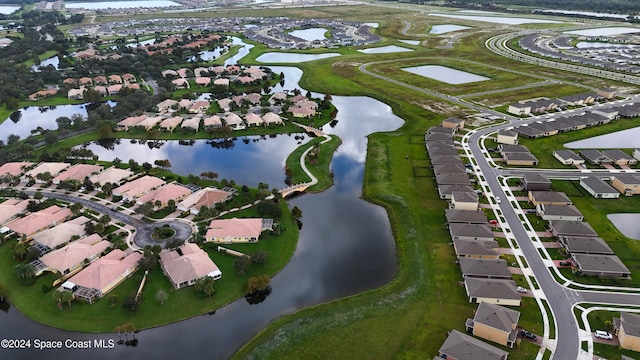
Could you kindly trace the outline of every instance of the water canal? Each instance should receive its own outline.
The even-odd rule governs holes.
[[[340,136],[343,142],[336,152],[332,163],[335,185],[323,193],[303,195],[288,201],[290,206],[297,206],[303,211],[303,223],[297,248],[291,261],[272,281],[273,292],[262,304],[249,305],[244,299],[240,299],[210,315],[205,315],[162,327],[142,331],[135,336],[140,341],[135,348],[117,344],[113,349],[75,350],[63,349],[46,352],[47,357],[85,360],[88,355],[93,359],[110,359],[118,357],[151,358],[176,358],[197,354],[201,358],[221,359],[229,357],[243,344],[274,319],[302,308],[380,286],[390,281],[398,270],[394,244],[387,215],[383,208],[361,200],[361,193],[367,144],[367,135],[373,132],[394,130],[402,124],[402,120],[391,113],[390,107],[371,98],[334,96],[333,101],[339,111],[335,127],[324,127],[326,132]],[[0,313],[0,338],[96,340],[118,340],[118,334],[87,334],[62,331],[39,325],[12,308],[6,313]],[[248,153],[264,151],[274,157],[285,158],[289,151],[287,135],[273,139],[259,140],[254,144],[260,144]],[[204,161],[216,153],[216,149],[204,146],[196,152],[192,147],[177,146],[168,152],[184,158]],[[246,145],[242,144],[225,151],[230,163],[220,164],[213,171],[229,171],[243,155],[240,150]],[[17,359],[43,357],[43,352],[32,349],[6,351],[8,357]],[[233,177],[237,183],[253,183],[256,169],[241,168]],[[297,86],[297,79],[288,74],[285,87]],[[114,147],[113,154],[125,159],[127,150]],[[274,174],[280,173],[280,178],[284,178],[282,166],[275,166]],[[196,172],[189,168],[178,171],[183,175]],[[271,186],[285,185],[277,182],[277,175],[266,175],[276,177]],[[274,139],[276,146],[266,145]],[[273,68],[278,72],[284,68]]]

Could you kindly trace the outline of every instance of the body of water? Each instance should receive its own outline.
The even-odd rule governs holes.
[[[325,28],[307,28],[309,29],[296,30],[289,32],[290,35],[307,41],[322,40],[326,39],[326,33],[329,31]]]
[[[74,114],[79,114],[86,118],[87,114],[85,103],[80,105],[63,105],[51,107],[41,107],[33,106],[19,110],[20,113],[18,121],[13,121],[10,117],[0,124],[0,139],[6,142],[9,135],[18,135],[22,140],[32,134],[32,130],[40,128],[47,130],[58,129],[56,119],[63,116],[71,118]]]
[[[410,49],[394,45],[389,45],[387,46],[370,48],[358,50],[360,52],[367,54],[376,54],[387,53],[406,52],[410,52],[415,50],[411,49]]]
[[[537,10],[536,12],[543,13],[549,13],[567,15],[569,16],[574,15],[586,16],[595,17],[605,17],[610,18],[627,19],[629,15],[623,14],[601,13],[590,12],[582,11],[566,10],[562,10],[545,9],[541,10]]]
[[[322,59],[327,58],[336,57],[342,54],[338,53],[310,54],[296,53],[270,52],[266,52],[256,58],[257,61],[265,63],[298,63]]]
[[[636,240],[640,240],[640,214],[636,213],[618,213],[616,214],[608,214],[607,217],[622,234],[627,237]]]
[[[40,72],[39,67],[45,67],[50,65],[54,67],[54,68],[58,70],[59,60],[58,56],[54,56],[52,57],[51,57],[41,61],[39,65],[35,65],[31,66],[31,70],[35,72]]]
[[[227,59],[224,63],[224,66],[237,64],[242,58],[248,54],[250,50],[254,47],[254,45],[245,43],[240,38],[236,37],[231,37],[231,46],[239,46],[239,51],[233,56]]]
[[[576,44],[576,48],[582,49],[593,48],[604,48],[602,47],[611,48],[631,48],[638,47],[638,45],[624,44],[617,43],[601,42],[590,42],[582,41],[577,43]]]
[[[137,1],[115,1],[109,2],[105,1],[99,2],[65,2],[65,8],[74,9],[74,8],[95,10],[100,9],[110,9],[145,8],[154,8],[167,7],[182,6],[181,4],[167,0],[145,0],[141,1],[135,0]]]
[[[373,28],[378,28],[379,26],[380,25],[376,22],[366,22],[362,24]]]
[[[0,6],[0,14],[4,14],[7,15],[12,13],[16,11],[21,7],[17,6],[6,6],[2,5],[4,6]]]
[[[302,308],[380,286],[390,281],[397,271],[397,260],[390,226],[386,212],[381,207],[362,201],[361,196],[368,134],[380,131],[390,131],[402,125],[402,120],[393,114],[390,107],[371,98],[334,96],[333,101],[338,110],[335,127],[325,126],[325,131],[340,137],[343,142],[335,154],[332,163],[335,185],[323,193],[302,195],[288,201],[290,207],[297,206],[303,211],[303,224],[295,254],[286,267],[272,279],[273,292],[262,304],[250,305],[242,298],[210,315],[201,316],[173,324],[139,332],[136,336],[139,342],[136,348],[118,345],[111,349],[78,350],[64,349],[45,352],[49,356],[71,360],[96,359],[110,359],[118,357],[143,358],[178,358],[195,354],[199,357],[215,359],[228,358],[243,344],[274,319]],[[6,313],[0,313],[0,338],[63,340],[118,340],[118,334],[86,334],[61,331],[37,324],[12,308]],[[255,162],[272,157],[276,160],[266,160],[275,168],[261,180],[274,176],[279,179],[285,176],[279,159],[287,158],[290,146],[288,136],[280,135],[274,139],[260,140],[252,151],[266,155],[255,154]],[[182,159],[195,159],[203,161],[220,150],[202,145],[202,149],[194,151],[195,147],[176,146],[169,152],[177,152]],[[240,144],[225,152],[226,166],[240,168],[237,161],[253,156]],[[42,357],[45,353],[32,348],[5,352],[9,358],[24,359]],[[262,171],[252,166],[237,172],[236,183],[251,183],[255,173],[262,175]],[[296,70],[287,72],[286,87],[297,87],[299,78],[293,78],[302,71]],[[180,174],[199,173],[194,169],[185,167]],[[275,73],[284,69],[273,67]],[[172,162],[174,167],[182,165]]]
[[[208,50],[202,51],[199,53],[200,57],[201,60],[205,61],[209,61],[214,60],[220,56],[222,55],[223,49],[222,47],[218,47],[213,50]],[[191,61],[195,61],[197,57],[193,56],[188,60]]]
[[[419,40],[398,40],[401,42],[411,45],[418,45],[422,42]]]
[[[617,148],[621,149],[626,148],[636,148],[640,147],[640,144],[637,139],[640,138],[640,127],[624,130],[593,137],[564,144],[565,147],[572,149],[587,149],[596,148],[598,149]]]
[[[501,16],[481,16],[465,15],[443,14],[439,14],[433,13],[429,15],[438,16],[466,20],[486,22],[502,24],[515,25],[534,23],[560,23],[560,21],[549,20],[536,18],[505,17]]]
[[[402,70],[425,77],[450,84],[462,84],[466,83],[490,80],[490,78],[442,66],[436,65],[428,65],[422,66],[403,68]]]
[[[432,26],[430,31],[428,32],[431,34],[441,34],[462,30],[468,29],[471,27],[458,25],[450,24],[445,24],[443,25],[434,25]]]
[[[640,28],[624,27],[606,27],[602,28],[598,28],[579,30],[569,31],[563,32],[566,34],[570,34],[586,36],[608,36],[640,32]]]

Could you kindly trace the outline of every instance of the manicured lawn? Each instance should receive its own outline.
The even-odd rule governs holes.
[[[143,293],[144,299],[135,313],[130,313],[122,309],[122,304],[127,297],[136,291],[142,278],[140,270],[125,281],[105,297],[92,304],[79,301],[74,301],[71,309],[62,310],[58,308],[51,292],[44,294],[41,289],[43,284],[50,284],[56,277],[51,274],[40,276],[32,286],[21,285],[13,274],[13,269],[17,262],[13,257],[15,240],[0,246],[0,284],[9,291],[8,297],[11,303],[25,315],[39,322],[58,328],[87,332],[112,332],[115,327],[128,323],[139,329],[162,325],[213,311],[244,295],[244,288],[249,277],[263,274],[274,275],[284,267],[294,252],[298,237],[298,228],[289,211],[286,203],[282,200],[281,205],[284,215],[282,222],[286,230],[279,236],[267,236],[256,244],[238,245],[237,250],[251,254],[259,249],[269,252],[268,262],[263,265],[253,265],[245,275],[239,275],[233,270],[233,257],[216,252],[214,244],[205,244],[204,248],[223,273],[222,279],[216,282],[217,294],[210,298],[203,298],[191,287],[175,290],[157,264],[150,272]],[[155,297],[160,288],[168,294],[168,299],[161,305]],[[256,216],[255,209],[249,209],[242,213],[236,213],[235,216]],[[107,300],[111,296],[117,296],[117,304],[112,308]]]
[[[335,151],[341,144],[341,140],[337,136],[333,135],[329,142],[319,145],[317,145],[326,140],[324,137],[314,139],[302,145],[292,152],[288,157],[286,163],[287,168],[291,170],[291,184],[297,184],[307,182],[311,180],[303,170],[300,164],[300,157],[309,147],[313,146],[318,148],[317,157],[314,161],[310,161],[308,157],[304,160],[309,171],[318,179],[318,183],[307,190],[311,192],[320,192],[325,190],[333,184],[333,179],[331,175],[330,165]]]

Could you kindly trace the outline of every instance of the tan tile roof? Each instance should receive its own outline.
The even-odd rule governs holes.
[[[190,282],[203,277],[220,271],[213,261],[209,257],[207,253],[195,244],[188,243],[179,248],[181,256],[176,250],[160,253],[160,263],[166,273],[172,282],[176,285],[186,282]]]
[[[250,218],[242,219],[234,218],[232,219],[228,219],[212,220],[207,231],[205,236],[207,239],[226,238],[228,237],[233,238],[258,238],[262,230],[262,218]]]
[[[98,165],[84,164],[76,164],[65,170],[53,179],[54,183],[64,180],[74,179],[82,181],[88,176],[94,173],[101,171],[104,167]]]
[[[21,169],[32,166],[35,163],[28,162],[11,162],[3,164],[0,168],[0,176],[9,175],[15,176],[19,175],[24,171]]]
[[[153,203],[157,200],[160,200],[164,207],[170,199],[171,200],[178,201],[191,193],[191,191],[185,187],[174,183],[170,183],[153,190],[142,196],[138,198],[137,202],[140,204],[150,201]]]
[[[40,259],[45,265],[62,273],[67,270],[72,269],[83,263],[85,259],[90,259],[94,258],[113,245],[108,241],[102,239],[97,233],[84,238],[70,243],[61,249],[55,250],[44,255]]]
[[[60,245],[70,241],[73,236],[81,236],[85,234],[85,224],[90,220],[83,216],[77,218],[63,223],[49,229],[47,229],[38,233],[33,236],[33,240],[38,243],[46,246],[52,249],[54,249]]]
[[[89,178],[92,183],[98,183],[103,185],[107,183],[116,184],[123,180],[132,176],[133,172],[129,170],[116,168],[117,167],[112,167],[105,170],[98,174],[94,175]]]
[[[182,121],[182,117],[178,116],[175,116],[177,117],[168,118],[162,121],[159,126],[162,128],[169,129],[173,129],[179,125]]]
[[[45,209],[28,215],[22,218],[15,220],[5,225],[17,233],[29,236],[39,231],[57,224],[63,221],[67,218],[71,216],[71,210],[67,208],[62,208],[54,205]]]
[[[67,163],[47,162],[43,162],[25,174],[34,178],[39,174],[43,174],[49,172],[52,176],[56,176],[63,170],[70,166],[72,164]]]
[[[113,190],[113,193],[131,199],[135,198],[144,194],[166,183],[162,180],[152,176],[146,175],[125,184]]]
[[[1,203],[0,204],[0,225],[4,224],[19,214],[25,212],[26,209],[29,202],[29,200],[9,199]]]
[[[178,206],[186,210],[193,208],[198,211],[202,206],[210,207],[213,206],[217,203],[225,200],[231,196],[231,193],[219,189],[211,188],[204,188],[197,191],[183,199]]]
[[[137,268],[137,263],[143,256],[142,254],[135,252],[128,254],[119,249],[114,249],[106,255],[99,259],[94,261],[87,267],[69,279],[69,281],[77,285],[91,289],[96,289],[101,291],[103,295],[113,288],[118,282],[134,272]]]

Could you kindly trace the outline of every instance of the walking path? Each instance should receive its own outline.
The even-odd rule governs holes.
[[[280,190],[280,194],[284,198],[296,192],[304,192],[310,187],[318,183],[318,179],[308,170],[305,159],[309,152],[313,149],[315,145],[311,145],[303,152],[300,158],[300,166],[302,169],[311,180],[305,183],[296,184]],[[333,138],[330,136],[317,129],[311,128],[309,129],[314,129],[317,133],[321,133],[325,140],[324,140],[318,144],[322,145],[328,142]],[[297,126],[305,127],[304,125],[298,124],[296,123]]]

